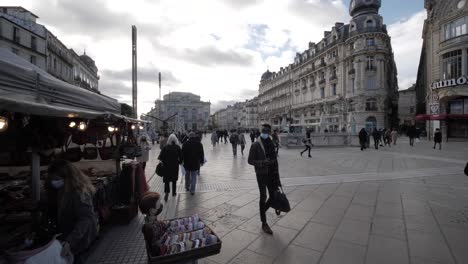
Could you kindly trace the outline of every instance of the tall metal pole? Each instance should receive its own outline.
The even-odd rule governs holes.
[[[159,77],[159,100],[161,100],[161,78],[162,80],[161,76],[161,72],[160,71],[158,75]]]
[[[134,113],[134,117],[138,119],[137,108],[137,28],[133,24],[132,29],[132,105]]]

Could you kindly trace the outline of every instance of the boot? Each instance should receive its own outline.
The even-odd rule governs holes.
[[[166,203],[168,201],[168,197],[169,193],[165,193],[164,200]]]
[[[266,233],[272,235],[273,235],[273,232],[267,223],[263,223],[262,226],[262,230]]]

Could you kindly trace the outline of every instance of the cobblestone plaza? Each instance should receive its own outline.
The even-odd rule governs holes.
[[[432,150],[431,143],[422,141],[412,149],[405,138],[400,139],[397,146],[361,152],[358,148],[314,148],[311,159],[301,158],[298,149],[281,149],[279,154],[281,179],[292,208],[291,212],[278,217],[270,210],[266,215],[275,235],[271,236],[262,233],[258,204],[259,195],[253,167],[247,164],[247,155],[233,158],[230,144],[222,144],[214,148],[209,144],[208,137],[203,140],[208,163],[202,168],[196,195],[187,195],[183,187],[183,176],[179,180],[179,194],[164,204],[163,219],[199,213],[203,219],[221,238],[223,243],[220,255],[200,260],[199,263],[429,263],[468,263],[468,179],[462,172],[467,159],[468,143],[450,142],[445,144],[441,151]],[[146,251],[141,230],[143,220],[141,214],[128,225],[110,227],[99,240],[87,263],[147,263]],[[146,172],[150,179],[157,162],[160,146],[154,146]],[[149,182],[152,190],[162,192],[162,179],[155,175]]]

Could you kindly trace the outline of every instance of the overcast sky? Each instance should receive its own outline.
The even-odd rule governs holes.
[[[212,103],[212,112],[236,101],[243,101],[257,95],[260,76],[268,67],[272,72],[292,63],[295,53],[306,50],[309,41],[318,42],[322,39],[324,30],[330,30],[335,22],[350,22],[348,11],[349,0],[139,0],[2,0],[1,5],[23,6],[39,16],[38,22],[45,25],[69,47],[81,54],[83,50],[95,60],[101,77],[99,85],[101,92],[126,103],[131,104],[131,24],[138,27],[138,97],[140,114],[150,110],[158,96],[157,74],[162,71],[163,95],[173,91],[191,92]],[[382,14],[389,29],[398,69],[400,89],[405,89],[415,82],[422,41],[421,37],[423,22],[426,16],[422,0],[383,0]]]

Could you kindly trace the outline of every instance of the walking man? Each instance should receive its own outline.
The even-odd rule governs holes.
[[[244,133],[240,133],[239,136],[239,143],[241,147],[241,154],[244,155],[244,151],[246,143],[246,141]]]
[[[410,146],[414,147],[414,141],[416,137],[417,134],[416,127],[413,125],[408,129],[407,134],[410,140]]]
[[[230,144],[231,142],[234,157],[238,156],[237,155],[237,146],[239,143],[239,135],[238,135],[236,130],[235,129],[231,131],[231,134],[229,138]]]
[[[398,137],[398,133],[396,129],[394,127],[391,133],[391,138],[394,146],[395,144],[396,146],[396,142]]]
[[[306,133],[306,137],[307,138],[303,139],[303,143],[304,143],[306,148],[300,153],[301,157],[307,150],[308,152],[308,157],[311,158],[311,150],[312,144],[311,139],[311,135],[310,131],[307,131]]]
[[[434,144],[433,149],[435,149],[437,144],[439,144],[439,150],[441,150],[442,134],[439,128],[437,128],[435,133],[434,136]]]
[[[361,150],[362,151],[366,148],[366,144],[368,137],[367,130],[366,132],[365,128],[362,128],[359,133],[359,138]]]
[[[271,131],[271,126],[268,124],[263,124],[260,138],[252,145],[249,153],[248,162],[249,164],[254,166],[260,194],[259,204],[260,210],[260,215],[262,224],[262,228],[265,233],[272,235],[273,232],[267,223],[266,216],[266,211],[269,209],[270,205],[267,201],[267,189],[270,197],[274,197],[274,193],[279,189],[280,183],[278,165],[277,156],[274,144],[270,137]]]
[[[252,129],[250,133],[251,143],[253,144],[255,141],[256,136],[255,135],[255,131]]]
[[[185,185],[186,191],[190,191],[191,195],[194,195],[197,181],[197,177],[198,177],[201,165],[203,165],[205,159],[203,146],[197,137],[196,133],[190,132],[188,137],[188,141],[183,144],[182,151],[183,164],[185,171]]]
[[[375,127],[372,133],[372,136],[374,140],[374,143],[375,149],[378,149],[381,138],[381,134],[379,130],[376,128]]]

